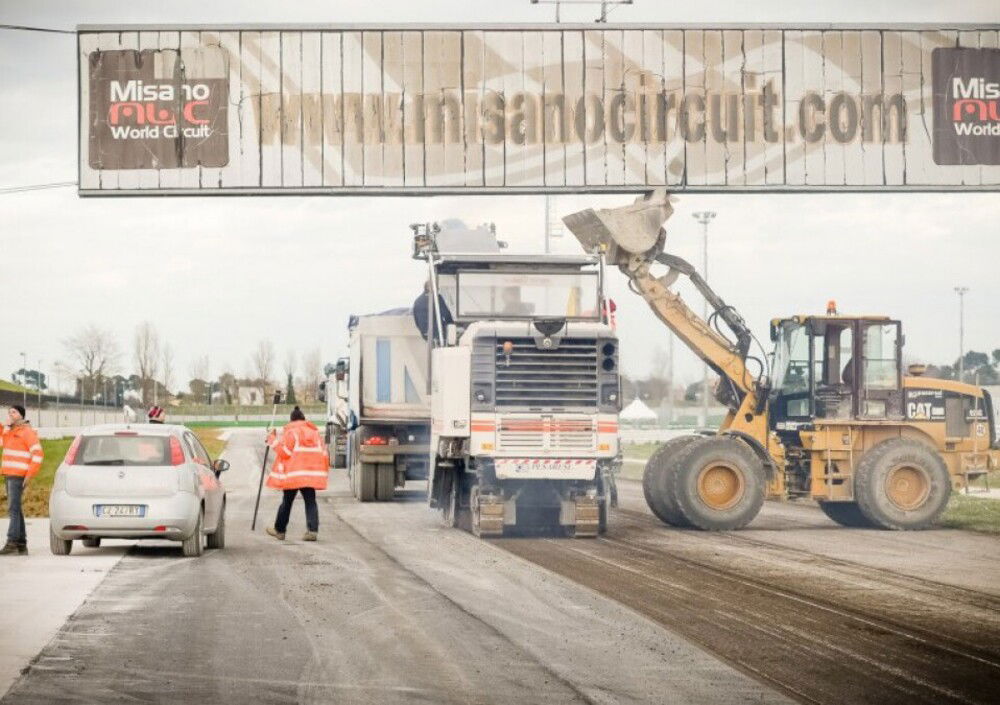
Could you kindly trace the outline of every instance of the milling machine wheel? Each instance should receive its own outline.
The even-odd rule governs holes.
[[[377,475],[377,465],[372,463],[359,463],[357,466],[358,470],[356,482],[358,488],[357,495],[360,502],[370,502],[376,500]]]
[[[951,491],[950,477],[944,461],[935,450],[920,442],[903,438],[894,438],[879,443],[867,451],[858,464],[854,478],[855,497],[860,511],[873,525],[892,530],[917,530],[929,528],[940,516],[947,506]]]
[[[377,465],[376,496],[377,501],[392,501],[395,489],[395,469],[393,464],[389,463],[381,463]]]
[[[841,526],[853,528],[870,528],[875,525],[861,512],[856,502],[842,502],[820,501],[819,504],[820,508],[826,516]]]
[[[676,501],[672,493],[672,483],[669,479],[675,469],[675,461],[681,451],[694,441],[701,440],[702,436],[688,435],[671,439],[655,450],[647,462],[643,476],[643,491],[647,504],[655,516],[665,523],[672,525],[685,527],[689,525],[677,508]]]
[[[739,439],[723,436],[701,438],[687,445],[676,457],[674,472],[668,475],[679,515],[691,526],[704,530],[732,530],[744,527],[755,518],[763,504],[766,487],[765,473],[761,461],[749,446]]]
[[[504,504],[502,500],[494,495],[481,495],[478,486],[472,488],[470,495],[471,530],[474,535],[482,538],[503,536],[504,527]]]
[[[600,508],[596,497],[576,497],[575,504],[575,522],[570,531],[574,538],[595,538],[600,531]]]

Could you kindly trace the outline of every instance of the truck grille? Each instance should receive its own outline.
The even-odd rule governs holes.
[[[556,349],[539,349],[532,337],[497,339],[495,349],[495,368],[496,402],[497,407],[510,406],[562,408],[567,407],[595,407],[598,402],[598,368],[597,339],[567,339]],[[504,353],[503,346],[506,341],[513,343],[513,350],[509,356]]]
[[[513,418],[504,418],[500,420],[498,438],[500,451],[536,452],[593,452],[596,444],[596,430],[592,421],[588,419],[564,419],[548,417],[523,419]]]

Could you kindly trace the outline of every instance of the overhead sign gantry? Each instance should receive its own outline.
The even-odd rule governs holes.
[[[673,191],[998,190],[1000,182],[1000,26],[724,26],[607,25],[403,26],[283,27],[82,27],[78,30],[80,125],[79,186],[81,195],[166,195],[625,192],[666,185]]]

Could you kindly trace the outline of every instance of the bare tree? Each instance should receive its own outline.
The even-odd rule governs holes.
[[[161,365],[162,385],[168,394],[173,383],[173,371],[174,359],[172,347],[169,343],[164,343],[161,352]]]
[[[188,369],[189,373],[192,378],[207,381],[210,369],[210,360],[208,355],[206,354],[193,359],[190,364]]]
[[[133,341],[133,355],[141,386],[141,397],[144,404],[150,403],[153,394],[160,358],[160,349],[159,336],[154,326],[149,321],[144,321],[137,326]]]
[[[115,371],[121,354],[119,346],[112,333],[93,324],[89,324],[62,343],[82,376],[81,384],[87,384],[93,390]]]
[[[303,371],[302,376],[304,393],[303,394],[303,401],[310,399],[315,400],[317,397],[319,385],[323,377],[323,368],[320,348],[315,348],[307,353],[303,358]]]
[[[275,359],[275,351],[273,343],[268,339],[264,339],[259,342],[255,351],[251,356],[251,367],[258,380],[262,383],[265,388],[265,396],[271,384]]]
[[[290,348],[286,353],[283,364],[283,367],[286,378],[290,375],[294,376],[297,370],[298,361],[295,350]]]

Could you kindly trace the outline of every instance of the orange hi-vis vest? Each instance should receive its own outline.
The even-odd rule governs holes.
[[[0,433],[0,449],[2,449],[2,460],[0,460],[0,472],[4,475],[31,478],[39,471],[43,460],[43,451],[36,432],[26,423],[16,425],[11,428]]]
[[[316,426],[308,421],[293,421],[285,426],[280,436],[268,440],[275,453],[275,459],[267,479],[267,486],[275,489],[286,490],[305,488],[323,489],[327,488],[328,468],[328,456],[321,436]]]

